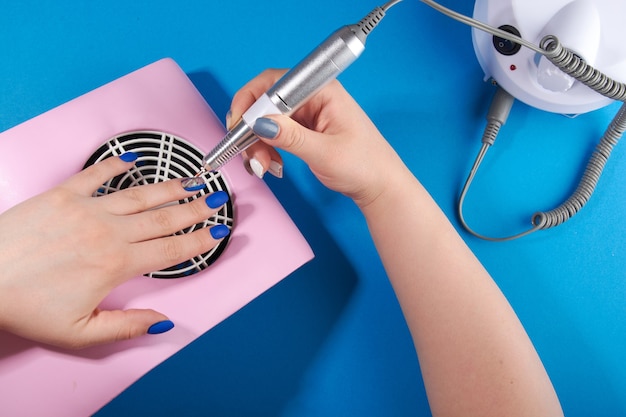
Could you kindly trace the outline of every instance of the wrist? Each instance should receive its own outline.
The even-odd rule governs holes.
[[[370,184],[363,194],[353,199],[357,205],[364,214],[371,212],[377,212],[381,210],[389,210],[390,204],[398,203],[403,201],[407,193],[412,193],[415,186],[419,186],[419,182],[398,157],[398,161],[390,161],[385,164],[385,168],[379,168],[372,173],[377,177]]]

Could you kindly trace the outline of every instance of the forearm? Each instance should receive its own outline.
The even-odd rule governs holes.
[[[554,390],[528,337],[505,298],[431,198],[404,165],[367,116],[338,83],[334,82],[323,89],[291,118],[284,116],[268,116],[262,125],[274,124],[273,129],[254,130],[266,145],[274,145],[305,160],[314,174],[328,187],[352,198],[364,213],[374,240],[405,315],[415,343],[432,409],[434,415],[483,416],[557,416],[562,414]],[[233,107],[243,109],[252,102],[243,97],[258,97],[279,74],[266,73],[240,91],[233,101]]]
[[[362,208],[375,243],[402,308],[415,343],[433,415],[556,416],[563,414],[550,381],[536,352],[512,308],[489,275],[467,247],[437,205],[410,172],[402,167],[402,171],[376,200]]]

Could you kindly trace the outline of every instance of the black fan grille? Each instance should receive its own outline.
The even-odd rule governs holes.
[[[100,196],[138,185],[162,182],[170,179],[190,177],[194,176],[201,168],[203,155],[195,146],[182,139],[166,133],[150,131],[129,132],[112,138],[105,143],[88,159],[84,168],[112,156],[116,156],[132,151],[139,155],[134,167],[104,183],[93,195]],[[179,201],[179,203],[185,203],[213,192],[221,190],[227,192],[231,197],[229,201],[211,218],[180,231],[175,234],[189,233],[200,228],[219,224],[223,224],[232,229],[234,220],[232,197],[227,183],[220,173],[206,173],[203,177],[207,185],[205,189],[193,196]],[[229,240],[229,235],[210,251],[197,256],[180,264],[146,274],[146,276],[165,279],[186,277],[206,269],[221,255]]]

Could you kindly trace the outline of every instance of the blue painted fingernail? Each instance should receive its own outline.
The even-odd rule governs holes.
[[[202,190],[202,189],[206,187],[206,184],[204,179],[200,177],[192,177],[188,178],[184,178],[181,180],[181,184],[184,189],[189,192]]]
[[[127,162],[134,162],[140,156],[136,153],[131,151],[127,152],[126,152],[119,156],[122,161]]]
[[[272,139],[276,138],[279,132],[279,126],[274,120],[264,117],[256,119],[253,128],[254,133],[258,136],[265,138]]]
[[[226,203],[229,199],[229,194],[224,191],[218,191],[209,195],[205,200],[205,201],[209,208],[210,208],[214,209],[219,207]]]
[[[149,334],[160,334],[168,331],[174,328],[174,323],[172,321],[168,320],[163,320],[165,321],[158,322],[150,326],[147,332]]]
[[[229,235],[230,234],[230,230],[227,226],[222,224],[218,224],[218,225],[213,226],[210,228],[210,232],[213,238],[217,240],[217,239],[221,239]]]

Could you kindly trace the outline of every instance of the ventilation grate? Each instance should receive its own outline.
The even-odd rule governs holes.
[[[105,183],[93,195],[100,196],[138,185],[162,182],[167,180],[194,176],[201,169],[203,154],[195,146],[182,139],[166,133],[151,131],[140,131],[123,134],[110,139],[105,143],[89,158],[84,167],[90,166],[111,156],[117,156],[130,151],[136,152],[140,156],[130,170],[115,177]],[[178,201],[182,204],[220,190],[227,192],[231,198],[215,215],[201,223],[196,224],[175,234],[189,233],[204,227],[223,224],[232,229],[234,222],[232,196],[227,183],[220,173],[207,173],[203,175],[207,187],[194,196]],[[186,277],[206,269],[222,254],[229,240],[230,234],[210,251],[168,268],[146,274],[146,276],[165,279]]]

